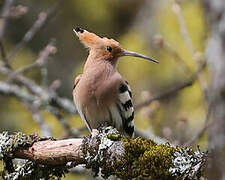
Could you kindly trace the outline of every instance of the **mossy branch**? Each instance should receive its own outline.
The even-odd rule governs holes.
[[[70,168],[79,164],[85,164],[87,168],[92,168],[96,175],[101,174],[102,177],[107,178],[112,175],[122,179],[130,179],[134,178],[141,179],[178,179],[182,178],[187,179],[197,179],[202,175],[203,165],[205,164],[206,154],[198,150],[195,152],[188,148],[184,148],[174,147],[169,144],[157,144],[153,141],[149,139],[144,139],[139,137],[134,139],[125,137],[119,134],[117,130],[111,127],[102,127],[97,130],[94,130],[91,135],[81,138],[74,139],[56,140],[52,138],[41,138],[36,135],[32,135],[28,136],[22,133],[17,133],[10,135],[6,132],[0,133],[0,157],[4,162],[4,170],[1,176],[5,179],[19,179],[26,178],[39,179],[43,178],[47,179],[54,176],[56,177],[60,177],[66,173]],[[15,158],[20,158],[28,160],[22,165],[17,165],[11,160]]]

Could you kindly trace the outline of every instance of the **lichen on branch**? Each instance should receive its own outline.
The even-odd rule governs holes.
[[[139,137],[134,139],[119,135],[119,132],[108,127],[99,130],[100,136],[94,136],[94,138],[86,138],[84,141],[83,152],[86,159],[86,168],[92,168],[96,175],[100,173],[103,178],[107,178],[112,175],[113,175],[121,179],[147,179],[151,180],[160,179],[173,180],[184,177],[187,179],[198,179],[202,173],[202,167],[205,162],[206,154],[199,150],[195,152],[189,148],[182,148],[171,146],[169,143],[165,144],[157,144],[152,140]],[[107,137],[107,140],[103,139]]]
[[[112,175],[121,179],[167,179],[175,180],[180,178],[189,179],[199,179],[202,173],[206,158],[206,154],[200,151],[201,150],[195,151],[189,148],[183,148],[171,146],[169,143],[165,144],[157,144],[152,140],[139,137],[134,139],[123,136],[113,127],[101,127],[97,130],[94,130],[91,134],[81,139],[72,139],[58,140],[41,138],[36,135],[28,136],[22,133],[15,133],[14,135],[10,135],[6,132],[0,133],[0,156],[5,165],[3,175],[3,179],[11,179],[9,178],[19,179],[23,177],[40,177],[48,179],[52,176],[56,177],[60,177],[68,172],[69,168],[73,167],[79,164],[85,164],[86,168],[91,168],[95,174],[104,178],[107,178]],[[25,164],[18,166],[11,160],[15,158],[21,158],[26,159]]]
[[[53,138],[42,138],[37,135],[38,134],[29,135],[29,136],[21,132],[15,133],[11,135],[10,136],[8,132],[4,132],[0,133],[0,160],[3,160],[4,165],[4,169],[1,173],[4,180],[14,180],[29,179],[38,180],[43,178],[47,179],[54,178],[54,177],[59,178],[68,173],[68,169],[67,166],[63,165],[57,166],[53,166],[36,163],[35,161],[26,160],[22,163],[19,163],[15,161],[11,161],[15,158],[15,153],[20,149],[27,148],[33,145],[33,143],[40,141],[43,141],[49,139],[53,140]]]

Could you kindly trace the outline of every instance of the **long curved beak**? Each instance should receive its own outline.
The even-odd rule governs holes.
[[[138,53],[126,50],[123,50],[121,54],[121,56],[130,56],[137,57],[149,60],[150,61],[157,63],[159,63],[159,61],[152,58],[148,56],[143,55]]]

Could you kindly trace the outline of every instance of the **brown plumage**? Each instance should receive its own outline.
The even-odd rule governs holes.
[[[75,104],[81,117],[85,122],[89,130],[96,129],[101,125],[106,123],[115,127],[122,133],[133,136],[134,132],[134,111],[132,101],[132,97],[130,88],[127,82],[116,69],[118,58],[122,56],[134,56],[144,58],[156,62],[158,62],[151,58],[134,52],[128,51],[123,49],[118,42],[112,39],[102,38],[94,34],[80,28],[75,28],[74,31],[82,43],[89,48],[89,55],[85,64],[82,75],[79,75],[75,78],[73,94]]]

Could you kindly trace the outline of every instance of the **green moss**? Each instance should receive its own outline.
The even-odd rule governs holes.
[[[99,144],[92,146],[93,139],[91,140],[87,137],[85,144],[87,144],[83,148],[83,152],[85,155],[87,161],[86,166],[88,168],[92,168],[96,175],[101,171],[102,177],[106,178],[111,175],[115,175],[117,177],[121,179],[147,179],[151,180],[160,179],[165,179],[169,180],[171,179],[175,179],[169,171],[170,168],[173,167],[174,152],[179,151],[179,148],[175,147],[171,147],[169,144],[163,145],[159,145],[152,140],[139,137],[135,139],[119,137],[115,134],[113,136],[108,134],[109,137],[115,141],[113,142],[118,143],[117,149],[120,145],[124,145],[125,152],[121,154],[113,156],[112,154],[108,154],[107,149],[100,151],[98,150]],[[93,142],[100,142],[98,136]]]
[[[125,146],[125,155],[122,159],[122,161],[117,161],[115,168],[115,175],[123,179],[147,179],[151,180],[160,179],[175,179],[169,171],[169,167],[173,167],[173,163],[172,161],[174,157],[173,154],[179,149],[176,147],[171,147],[169,144],[165,145],[158,145],[153,141],[148,139],[144,139],[139,137],[135,139],[123,139]]]
[[[121,136],[119,133],[117,134],[109,134],[108,133],[107,138],[114,141],[120,140]]]
[[[163,180],[173,180],[182,179],[186,180],[195,179],[199,179],[194,173],[201,173],[201,168],[205,160],[205,153],[200,152],[200,150],[195,152],[191,149],[187,148],[172,147],[169,143],[165,144],[158,144],[150,139],[144,139],[140,137],[134,139],[130,138],[126,138],[122,136],[117,136],[118,132],[113,130],[112,128],[105,128],[99,129],[99,134],[93,137],[89,136],[86,137],[83,142],[83,151],[86,162],[86,167],[91,168],[96,175],[100,174],[104,178],[108,178],[111,174],[121,179],[143,179],[154,180],[158,179]]]

